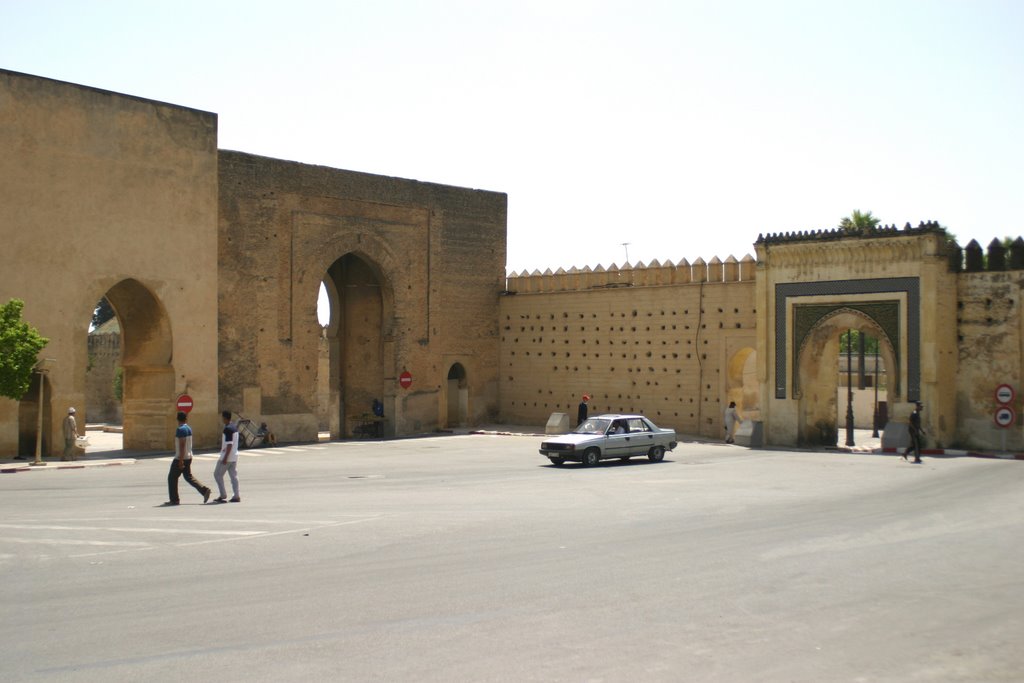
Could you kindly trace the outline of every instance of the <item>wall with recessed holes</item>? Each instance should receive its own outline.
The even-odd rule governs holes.
[[[567,412],[573,424],[582,394],[590,394],[590,415],[613,412],[645,414],[660,426],[671,427],[684,434],[718,437],[724,430],[722,413],[730,400],[736,400],[745,417],[758,418],[758,392],[755,368],[756,320],[753,261],[748,257],[742,263],[731,260],[629,268],[597,271],[522,274],[508,278],[508,289],[500,304],[500,397],[502,418],[508,423],[543,426],[552,412]]]

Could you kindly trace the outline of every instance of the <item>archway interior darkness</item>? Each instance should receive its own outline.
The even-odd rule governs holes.
[[[384,399],[385,367],[383,336],[385,298],[383,293],[382,278],[376,266],[356,254],[348,253],[332,263],[323,280],[323,288],[326,292],[329,310],[323,336],[319,374],[327,376],[318,378],[321,428],[329,430],[332,440],[351,437],[365,418],[371,414],[374,399],[381,400],[386,406],[393,403]]]
[[[805,446],[837,445],[840,433],[845,427],[846,403],[840,404],[838,397],[841,337],[850,329],[877,340],[883,368],[896,369],[900,367],[894,347],[880,326],[861,312],[849,309],[840,309],[834,314],[821,319],[809,333],[799,351],[795,371],[800,373],[798,444]],[[897,376],[887,375],[888,401],[898,400],[901,384]]]
[[[446,399],[447,413],[445,421],[448,427],[465,426],[468,415],[468,382],[466,370],[460,363],[455,363],[449,368],[446,387]]]
[[[120,349],[123,372],[122,396],[123,418],[123,447],[127,450],[143,451],[168,450],[172,445],[174,416],[167,406],[174,398],[175,386],[172,362],[173,342],[170,322],[162,303],[138,280],[126,279],[113,286],[105,295],[116,315],[121,331]]]

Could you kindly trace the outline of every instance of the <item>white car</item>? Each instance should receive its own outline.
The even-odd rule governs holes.
[[[636,456],[645,456],[655,463],[661,461],[666,451],[674,449],[677,443],[675,430],[659,428],[643,415],[606,414],[587,419],[570,433],[551,437],[542,442],[539,452],[550,459],[552,464],[559,466],[568,461],[580,462],[586,466],[592,466],[604,459],[619,459],[623,461]]]

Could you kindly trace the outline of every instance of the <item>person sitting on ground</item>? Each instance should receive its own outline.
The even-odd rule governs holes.
[[[257,431],[257,437],[262,437],[263,443],[272,446],[277,446],[277,441],[276,436],[269,429],[266,422],[261,422],[259,429]]]

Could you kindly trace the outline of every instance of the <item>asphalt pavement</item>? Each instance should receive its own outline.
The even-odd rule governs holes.
[[[537,452],[540,437],[495,432],[387,441],[311,443],[241,452],[242,503],[212,506],[182,483],[182,506],[164,507],[169,454],[138,458],[133,465],[0,477],[1,680],[78,681],[170,681],[205,678],[229,681],[977,681],[1022,680],[1024,656],[1017,643],[1024,613],[1023,464],[1011,461],[927,457],[921,466],[881,453],[756,450],[718,443],[683,442],[662,461],[555,467]],[[200,453],[193,470],[211,486],[214,453]]]

